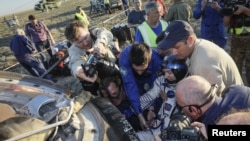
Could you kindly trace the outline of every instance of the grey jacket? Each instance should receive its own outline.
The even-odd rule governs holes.
[[[77,77],[76,74],[80,68],[81,70],[81,64],[84,64],[86,61],[88,57],[86,50],[79,48],[73,44],[72,44],[70,48],[69,49],[69,56],[70,60],[69,61],[69,65],[68,65],[71,70],[72,75],[75,77]],[[100,42],[104,43],[107,49],[107,53],[103,55],[108,60],[112,62],[115,62],[116,60],[115,56],[114,56],[109,47],[110,44],[113,44],[113,37],[112,33],[104,28],[96,28],[92,30],[93,35],[97,37],[96,42],[95,40],[94,44]]]

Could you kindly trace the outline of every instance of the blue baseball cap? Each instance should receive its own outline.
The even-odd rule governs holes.
[[[186,38],[190,35],[194,34],[194,31],[190,24],[188,22],[181,20],[176,20],[170,23],[165,31],[165,36],[163,40],[158,43],[157,48],[161,49],[162,50],[166,50],[171,48],[178,42]]]

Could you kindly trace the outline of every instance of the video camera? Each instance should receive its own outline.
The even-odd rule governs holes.
[[[224,0],[224,8],[221,9],[221,14],[225,16],[229,16],[233,15],[234,12],[237,11],[237,7],[234,5],[243,5],[241,6],[249,7],[249,1],[247,0]]]
[[[171,117],[170,122],[167,128],[163,129],[161,133],[161,137],[162,141],[177,141],[175,140],[182,141],[200,141],[201,139],[200,137],[202,136],[198,129],[194,127],[190,127],[190,120],[187,116],[180,112],[178,112]]]
[[[85,73],[88,77],[93,77],[96,72],[98,71],[98,75],[101,76],[112,75],[118,73],[119,73],[119,69],[117,65],[115,63],[108,61],[101,57],[102,56],[97,53],[93,53],[95,54],[90,54],[85,64],[82,64],[82,67]]]
[[[90,54],[85,64],[82,64],[82,67],[85,73],[88,77],[93,77],[96,72],[96,64],[97,64],[99,59],[101,58],[99,54],[97,53],[93,53],[95,54]]]
[[[101,79],[107,76],[109,76],[114,75],[119,73],[119,69],[117,65],[115,63],[105,60],[102,56],[97,53],[95,53],[89,55],[87,60],[85,64],[81,64],[83,70],[88,77],[93,77],[98,71],[98,77]],[[89,91],[94,95],[98,95],[97,91],[99,87],[99,84],[96,82],[93,83],[82,80],[81,83],[84,90]]]

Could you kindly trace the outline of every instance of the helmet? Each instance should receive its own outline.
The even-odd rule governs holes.
[[[187,77],[188,70],[187,63],[186,65],[186,60],[184,59],[178,59],[178,56],[176,55],[172,55],[164,57],[164,59],[162,65],[162,69],[170,69],[175,76],[176,78],[175,82],[168,82],[171,83],[176,83],[183,79],[186,75]]]

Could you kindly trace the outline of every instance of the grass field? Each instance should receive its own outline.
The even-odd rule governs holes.
[[[17,17],[19,24],[18,26],[8,27],[4,19],[5,18],[8,20],[12,19],[12,15],[7,16],[3,17],[0,17],[1,21],[0,22],[0,46],[1,48],[0,53],[2,57],[1,59],[0,57],[0,69],[3,69],[15,63],[16,63],[16,61],[9,49],[9,44],[14,34],[15,29],[18,28],[24,28],[25,24],[29,22],[27,17],[31,14],[32,14],[36,15],[38,20],[43,21],[48,27],[50,29],[53,36],[56,42],[59,42],[65,40],[64,33],[64,32],[66,25],[74,20],[75,8],[80,5],[91,19],[90,22],[91,27],[104,27],[108,29],[117,24],[117,23],[121,23],[126,22],[126,18],[124,11],[122,10],[115,9],[114,13],[113,14],[95,13],[89,14],[90,6],[89,0],[69,0],[67,1],[62,3],[61,7],[53,9],[48,12],[37,11],[33,10],[27,11],[20,13],[14,13]]]
[[[114,25],[122,23],[126,23],[127,18],[125,14],[124,10],[115,9],[115,11],[111,14],[98,13],[98,14],[94,13],[90,15],[89,11],[90,9],[90,4],[89,0],[69,0],[63,3],[59,8],[56,8],[47,12],[38,11],[32,10],[20,13],[14,13],[17,17],[19,24],[18,26],[8,27],[4,21],[4,17],[1,17],[2,21],[0,21],[0,48],[1,46],[0,55],[2,56],[0,59],[0,69],[4,69],[12,66],[12,65],[17,63],[13,55],[9,49],[9,44],[14,34],[15,28],[24,28],[24,25],[29,22],[27,17],[31,14],[36,15],[37,19],[44,22],[48,27],[50,29],[53,36],[56,42],[65,41],[64,32],[66,25],[74,20],[75,8],[80,5],[91,19],[90,22],[91,27],[104,27],[110,30]],[[196,29],[199,30],[199,20],[197,21],[193,20]],[[12,19],[12,15],[10,15],[5,17],[7,20]],[[148,0],[143,0],[143,8],[145,4],[145,2]],[[169,0],[166,0],[166,5],[169,5]],[[188,3],[194,6],[194,1]],[[123,48],[125,44],[120,44],[121,48]],[[130,3],[131,7],[133,7],[133,3]]]
[[[118,10],[114,10],[116,11],[112,14],[89,14],[90,6],[89,0],[69,0],[67,1],[62,3],[61,7],[51,10],[50,9],[48,13],[46,12],[32,10],[20,13],[14,13],[17,17],[19,21],[20,25],[18,26],[9,28],[7,25],[4,21],[4,17],[1,17],[0,26],[0,47],[9,46],[9,43],[13,35],[14,30],[18,27],[23,28],[24,26],[28,21],[28,15],[33,14],[37,16],[38,20],[44,21],[51,31],[54,37],[57,42],[63,40],[64,40],[64,34],[63,36],[65,26],[70,22],[74,20],[75,8],[80,5],[88,15],[91,19],[91,24],[89,24],[93,27],[103,26],[109,29],[113,26],[118,23],[122,23],[126,22],[127,18],[124,13],[120,13],[124,11]],[[12,19],[12,15],[8,15],[10,16],[6,16],[7,19]],[[192,6],[194,3],[194,1],[190,2],[189,2]],[[167,0],[166,3],[168,6],[169,1],[170,0]],[[131,1],[130,5],[133,6],[133,4]],[[143,0],[144,2],[148,0]]]
[[[28,15],[32,14],[36,15],[38,20],[43,21],[48,27],[51,31],[54,37],[57,42],[63,40],[64,38],[64,34],[63,36],[65,26],[70,22],[74,20],[75,8],[80,4],[91,19],[90,24],[93,27],[104,26],[108,28],[114,24],[116,24],[113,22],[123,22],[126,18],[124,12],[123,14],[119,14],[122,10],[115,10],[114,14],[105,14],[101,13],[97,14],[89,14],[89,0],[69,0],[63,3],[62,3],[61,7],[53,9],[54,10],[49,10],[49,12],[45,12],[32,10],[21,13],[15,13],[19,21],[20,25],[19,26],[11,27],[10,29],[4,21],[4,17],[1,17],[2,21],[0,23],[0,47],[7,46],[8,46],[11,39],[13,35],[14,30],[18,27],[22,29],[27,22],[28,24]],[[114,16],[114,15],[118,15],[116,17],[109,21],[106,20],[108,19]],[[6,19],[12,19],[12,15],[8,16],[6,16]]]
[[[126,18],[125,13],[121,13],[124,11],[122,10],[117,10],[117,8],[113,14],[95,13],[90,15],[89,12],[89,6],[90,8],[89,0],[69,0],[67,1],[62,3],[61,7],[50,10],[47,12],[37,11],[33,10],[27,11],[20,13],[13,13],[16,15],[20,25],[16,26],[8,27],[4,19],[5,18],[8,20],[12,19],[12,15],[1,17],[0,26],[0,48],[1,46],[0,55],[1,55],[0,60],[0,69],[3,69],[12,65],[16,63],[16,61],[9,49],[9,44],[14,34],[15,29],[18,28],[24,28],[25,24],[29,22],[27,17],[31,14],[32,14],[36,15],[37,19],[44,22],[48,27],[50,29],[53,36],[56,42],[59,42],[65,40],[64,33],[64,32],[66,25],[74,20],[75,8],[80,5],[88,15],[91,19],[90,23],[91,27],[101,27],[103,26],[107,28],[110,28],[117,23],[124,22],[125,22]]]

